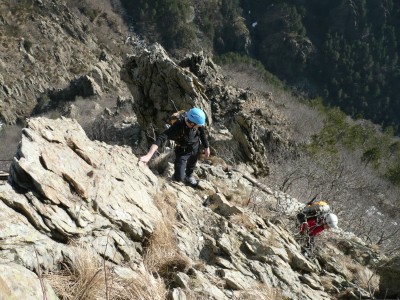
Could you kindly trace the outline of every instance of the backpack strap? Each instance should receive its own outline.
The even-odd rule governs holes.
[[[187,116],[180,116],[180,117],[177,121],[177,126],[179,126],[181,127],[180,134],[178,135],[174,138],[175,144],[177,147],[181,147],[185,145],[181,142],[184,140],[185,132],[185,117]]]

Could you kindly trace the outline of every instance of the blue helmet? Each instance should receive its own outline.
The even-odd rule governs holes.
[[[199,109],[201,108],[194,107],[187,112],[187,117],[189,121],[196,124],[200,126],[204,126],[205,124],[206,116],[203,110]]]

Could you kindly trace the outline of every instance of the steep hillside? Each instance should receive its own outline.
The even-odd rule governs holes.
[[[51,118],[67,115],[75,117],[84,127],[90,127],[95,117],[107,107],[115,107],[118,98],[123,99],[130,95],[124,84],[120,84],[119,73],[124,55],[132,51],[125,43],[128,31],[120,16],[115,14],[109,1],[45,1],[1,1],[0,6],[0,124],[0,138],[2,142],[0,148],[0,169],[4,171],[8,169],[16,146],[19,140],[20,130],[25,124],[25,118],[34,115],[46,115]]]
[[[25,117],[30,115],[37,105],[39,110],[50,101],[74,101],[76,96],[87,96],[83,90],[72,91],[69,95],[60,96],[59,91],[67,88],[75,80],[83,75],[91,76],[100,85],[104,84],[102,92],[107,93],[119,93],[117,84],[112,81],[119,80],[112,75],[121,67],[121,55],[128,50],[124,46],[127,30],[119,17],[113,14],[110,4],[106,5],[107,1],[102,1],[96,4],[84,3],[80,4],[76,1],[45,1],[2,1],[0,5],[1,16],[0,20],[1,24],[0,33],[1,40],[0,47],[0,119],[3,123],[10,124],[23,121]],[[102,60],[107,60],[104,64],[108,64],[110,80],[100,83],[98,77],[103,76],[101,66],[95,67]]]

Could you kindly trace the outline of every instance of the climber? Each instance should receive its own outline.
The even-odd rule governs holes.
[[[204,127],[206,119],[204,111],[199,108],[195,107],[186,112],[183,116],[162,133],[151,146],[147,154],[141,157],[140,156],[140,161],[146,163],[150,160],[160,145],[164,144],[168,139],[175,141],[175,152],[174,173],[172,180],[180,182],[182,181],[192,186],[197,186],[197,181],[193,175],[194,170],[200,154],[200,142],[204,147],[204,154],[206,158],[210,156],[210,150]]]
[[[332,213],[326,213],[322,215],[315,215],[306,219],[300,226],[300,234],[305,235],[307,234],[309,239],[308,240],[304,247],[308,249],[313,248],[315,240],[315,236],[319,234],[326,229],[337,228],[338,223],[338,219],[336,215]]]
[[[327,213],[321,216],[316,216],[309,218],[307,218],[306,222],[303,222],[300,227],[300,233],[304,235],[307,231],[310,237],[314,237],[323,231],[323,230],[331,228],[337,228],[338,220],[338,219],[336,215],[332,213]]]

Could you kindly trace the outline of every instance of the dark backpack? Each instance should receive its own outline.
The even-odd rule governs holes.
[[[172,125],[179,120],[183,120],[186,116],[186,111],[184,110],[180,110],[170,115],[167,119],[166,123],[170,126]]]
[[[180,110],[176,112],[167,117],[166,122],[166,127],[168,128],[174,124],[179,121],[184,122],[184,120],[187,114],[186,110]],[[172,139],[171,140],[175,142],[178,141],[179,141],[182,143],[185,135],[184,128],[183,126],[180,134]]]

